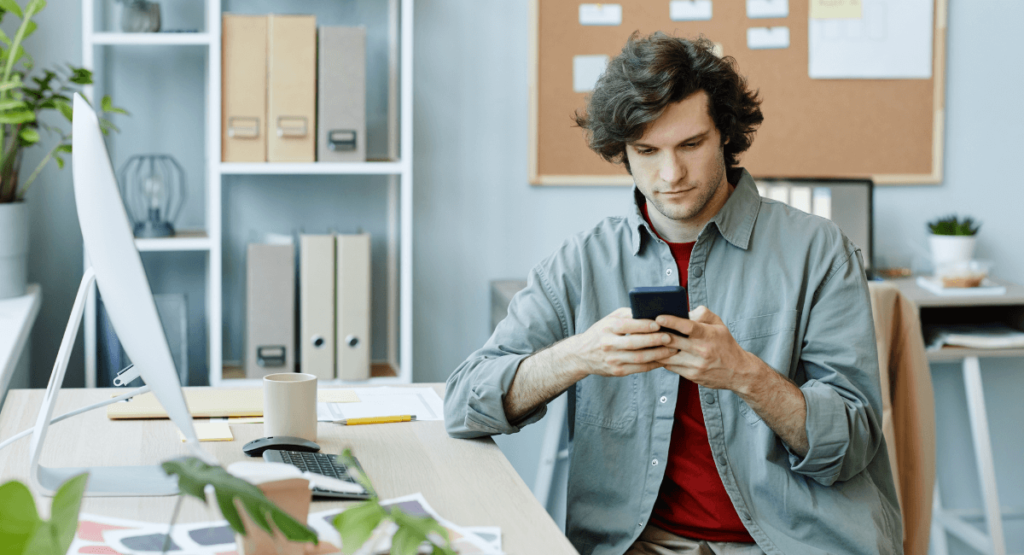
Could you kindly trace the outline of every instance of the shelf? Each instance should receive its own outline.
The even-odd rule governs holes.
[[[926,355],[929,362],[958,362],[967,357],[973,357],[986,358],[995,357],[999,358],[1024,357],[1024,349],[983,349],[956,347],[944,347],[943,349],[935,351],[927,351]]]
[[[209,45],[211,41],[211,35],[207,33],[192,32],[170,33],[138,33],[105,32],[92,34],[92,42],[96,45]]]
[[[384,385],[398,383],[405,383],[399,377],[398,369],[385,362],[371,362],[371,379],[364,381],[345,381],[337,379],[327,380],[319,380],[320,385]],[[262,387],[262,380],[257,378],[249,379],[245,378],[245,372],[242,367],[225,363],[222,368],[222,377],[221,386],[243,387]]]
[[[324,162],[302,163],[251,163],[229,162],[219,164],[221,174],[228,175],[375,175],[397,175],[402,173],[406,166],[400,161],[369,161],[367,162]]]
[[[212,242],[204,230],[181,230],[173,236],[160,238],[139,238],[135,239],[136,248],[141,252],[167,252],[190,251],[210,251]]]

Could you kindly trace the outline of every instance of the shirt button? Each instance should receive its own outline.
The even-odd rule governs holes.
[[[669,268],[667,269],[666,270],[666,275],[671,276],[672,274],[672,270],[673,269]]]
[[[701,277],[703,273],[703,272],[702,268],[698,266],[694,268],[693,273],[695,277]]]
[[[657,466],[658,464],[658,460],[656,459],[655,458],[652,462],[652,466]]]
[[[663,404],[667,402],[667,398],[666,396],[662,396],[659,400]]]
[[[704,397],[704,400],[707,404],[712,405],[715,403],[715,398],[713,395],[709,394]]]
[[[643,521],[639,521],[641,522],[638,522],[638,526],[642,527],[643,525]]]

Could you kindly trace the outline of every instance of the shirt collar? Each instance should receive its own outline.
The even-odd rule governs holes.
[[[743,168],[728,169],[727,176],[729,183],[735,184],[735,188],[724,206],[709,222],[717,227],[720,233],[727,241],[744,250],[748,248],[750,239],[760,204],[760,197],[752,176]],[[642,245],[642,229],[650,239],[656,236],[649,227],[641,212],[640,203],[645,202],[645,198],[640,190],[634,184],[633,195],[633,204],[629,219],[634,256],[639,253]]]

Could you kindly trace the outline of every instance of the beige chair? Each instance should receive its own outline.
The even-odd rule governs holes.
[[[873,282],[869,284],[879,358],[883,404],[883,430],[896,483],[903,519],[904,546],[906,555],[927,555],[928,549],[933,494],[936,475],[935,414],[932,384],[917,308],[892,285]]]

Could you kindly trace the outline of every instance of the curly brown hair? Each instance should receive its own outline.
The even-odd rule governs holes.
[[[634,31],[619,55],[611,60],[589,97],[585,113],[576,112],[574,118],[578,126],[586,131],[589,147],[611,163],[624,163],[631,173],[625,145],[639,140],[650,123],[658,119],[669,105],[680,101],[701,90],[708,94],[708,113],[721,134],[726,165],[730,168],[738,164],[738,155],[750,148],[756,129],[763,120],[758,92],[748,89],[746,81],[737,71],[735,58],[729,57],[720,58],[714,54],[714,43],[702,37],[692,41],[657,32],[645,37]]]

